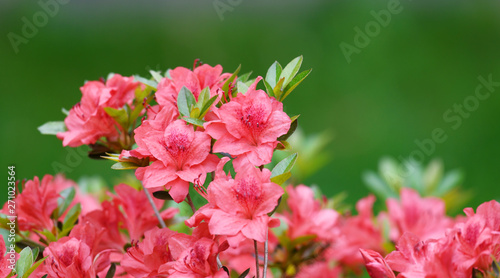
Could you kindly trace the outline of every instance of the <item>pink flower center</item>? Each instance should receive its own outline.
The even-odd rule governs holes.
[[[248,131],[250,136],[257,145],[257,139],[260,134],[265,128],[267,124],[266,114],[264,108],[258,105],[254,105],[248,106],[242,109],[243,110],[239,118],[243,126],[245,126]]]
[[[245,212],[247,217],[252,218],[253,214],[257,208],[260,203],[262,198],[262,194],[261,185],[252,177],[248,177],[235,182],[237,183],[233,188],[234,194],[236,198]]]
[[[187,158],[187,154],[190,146],[190,143],[188,135],[183,133],[178,130],[173,130],[171,134],[167,136],[165,144],[166,149],[174,160],[177,161],[177,169],[181,170]]]

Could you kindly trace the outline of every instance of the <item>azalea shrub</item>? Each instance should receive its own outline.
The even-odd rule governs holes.
[[[252,78],[250,73],[240,74],[240,68],[229,74],[220,65],[212,66],[195,61],[192,69],[179,67],[162,72],[151,71],[151,78],[113,74],[99,80],[86,82],[81,88],[82,100],[67,112],[64,122],[49,122],[38,129],[44,134],[54,134],[68,147],[89,146],[89,158],[109,160],[111,168],[134,173],[134,179],[129,178],[111,188],[78,184],[61,175],[38,177],[16,183],[16,198],[5,204],[0,215],[2,256],[0,263],[0,277],[194,277],[361,277],[367,273],[372,277],[495,277],[499,276],[500,242],[500,204],[495,201],[484,202],[475,210],[467,207],[464,214],[452,218],[446,214],[445,202],[441,197],[451,192],[450,179],[435,188],[419,182],[392,186],[395,177],[404,180],[409,177],[399,173],[385,184],[375,173],[365,174],[365,180],[386,205],[381,211],[374,211],[375,195],[370,195],[358,201],[353,212],[344,202],[342,193],[327,199],[318,188],[300,184],[300,180],[326,163],[321,148],[329,142],[323,135],[308,139],[297,129],[299,116],[287,115],[283,102],[309,74],[311,70],[300,71],[303,57],[297,57],[284,67],[277,62],[273,63],[265,76]]]

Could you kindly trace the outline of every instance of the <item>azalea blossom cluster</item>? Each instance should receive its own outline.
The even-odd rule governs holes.
[[[290,117],[283,109],[283,100],[309,75],[310,69],[299,73],[303,57],[298,57],[283,67],[275,61],[264,77],[249,78],[251,74],[225,73],[220,65],[212,66],[195,62],[192,69],[179,67],[164,72],[151,72],[152,78],[111,74],[105,79],[87,82],[81,88],[82,100],[68,111],[64,122],[52,122],[39,128],[42,133],[56,135],[64,146],[76,147],[84,145],[90,146],[89,157],[114,161],[113,170],[134,170],[136,180],[118,184],[111,189],[88,190],[61,175],[38,177],[17,184],[16,209],[16,264],[14,270],[5,256],[0,261],[0,277],[194,277],[356,277],[366,270],[373,277],[414,277],[470,277],[479,273],[486,277],[494,274],[500,255],[500,203],[493,201],[482,204],[476,211],[465,209],[466,215],[455,218],[446,216],[443,200],[431,197],[422,197],[414,190],[402,188],[398,199],[386,199],[387,210],[374,214],[375,197],[371,195],[358,201],[355,214],[341,209],[337,201],[329,199],[307,186],[287,183],[298,154],[293,153],[279,161],[274,161],[276,150],[291,151],[288,140],[297,126],[297,116]],[[0,213],[0,227],[6,228],[8,207],[6,203]],[[7,248],[0,241],[0,252]]]

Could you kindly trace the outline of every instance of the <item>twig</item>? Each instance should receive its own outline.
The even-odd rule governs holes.
[[[268,227],[266,230],[266,240],[264,246],[265,250],[264,251],[264,265],[263,274],[263,278],[266,278],[267,274],[268,260]]]
[[[193,202],[191,198],[189,192],[186,199],[187,202],[190,206],[194,214],[196,211],[196,207],[195,207]]]
[[[259,262],[258,251],[257,242],[258,241],[254,240],[255,255],[256,265],[256,278],[259,278],[260,277]]]
[[[155,214],[162,228],[166,228],[167,227],[160,214],[153,200],[149,191],[143,186],[143,190],[145,193],[149,202],[152,207]]]

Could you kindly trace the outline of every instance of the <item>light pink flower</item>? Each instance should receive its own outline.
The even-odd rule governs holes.
[[[214,152],[228,153],[232,156],[237,157],[234,162],[235,168],[238,168],[242,161],[246,159],[252,164],[258,166],[271,162],[273,152],[278,143],[277,138],[282,135],[286,134],[290,127],[291,121],[287,114],[283,112],[283,104],[275,99],[268,96],[263,90],[256,90],[256,86],[262,77],[259,77],[249,88],[245,94],[240,93],[229,102],[223,105],[218,109],[213,111],[219,119],[204,124],[206,131],[212,138],[217,139],[213,147]]]
[[[228,236],[228,241],[231,246],[236,246],[246,238],[252,239],[261,242],[265,242],[265,233],[268,229],[268,227],[277,225],[277,219],[273,220],[266,214],[274,210],[280,197],[284,192],[280,186],[270,181],[271,172],[266,169],[260,170],[249,164],[244,164],[241,169],[237,172],[234,180],[223,172],[223,167],[229,158],[224,158],[218,163],[215,180],[209,184],[208,191],[208,199],[209,203],[197,211],[186,223],[190,226],[198,225],[201,220],[208,221],[211,234]]]
[[[163,78],[158,85],[158,89],[155,94],[158,102],[161,106],[167,106],[176,105],[177,96],[179,92],[184,86],[192,92],[197,100],[199,94],[204,88],[209,87],[211,97],[219,94],[218,90],[221,88],[224,82],[231,74],[227,73],[222,74],[222,66],[218,65],[214,67],[205,64],[195,68],[193,71],[183,67],[178,67],[169,71],[170,77]]]
[[[11,273],[12,270],[8,267],[14,264],[18,258],[19,257],[17,253],[11,254],[13,253],[10,253],[11,249],[9,247],[9,253],[7,253],[7,250],[4,239],[2,235],[0,235],[0,277],[7,277],[9,273]]]
[[[158,190],[167,189],[174,200],[179,203],[184,200],[189,190],[189,183],[204,183],[206,173],[215,170],[218,160],[217,156],[210,153],[210,148],[211,138],[203,132],[198,131],[194,131],[193,126],[187,125],[183,120],[176,120],[169,125],[163,133],[151,132],[141,139],[153,157],[157,160],[147,167],[141,167],[136,170],[136,174],[137,178],[143,181],[145,187],[154,190]]]
[[[48,274],[48,278],[95,278],[97,273],[101,272],[107,266],[109,266],[109,253],[105,252],[102,253],[97,256],[92,256],[92,251],[90,247],[83,242],[75,238],[65,237],[56,242],[52,242],[45,250],[43,254],[48,258],[44,262],[44,271]]]
[[[129,103],[130,105],[135,96],[134,91],[140,84],[133,81],[133,77],[123,77],[117,73],[105,83],[98,81],[90,81],[80,88],[82,93],[82,99],[70,111],[64,122],[68,131],[59,133],[56,136],[63,141],[63,146],[77,147],[77,146],[96,143],[101,137],[106,137],[110,141],[114,141],[118,138],[117,124],[104,110],[105,107],[120,108]]]
[[[360,253],[361,253],[365,262],[366,268],[371,278],[396,278],[393,272],[384,259],[379,253],[371,250],[360,249]]]
[[[339,215],[337,212],[331,209],[323,209],[320,202],[314,199],[314,193],[311,188],[304,185],[298,185],[297,187],[289,186],[287,188],[288,198],[287,203],[292,213],[283,213],[288,225],[288,236],[292,239],[308,235],[316,235],[318,239],[326,240],[327,239],[332,239],[335,235],[335,228]]]
[[[417,192],[408,188],[401,189],[401,200],[389,199],[386,201],[388,209],[388,214],[393,227],[392,240],[396,241],[403,233],[410,232],[414,234],[422,240],[433,238],[436,239],[444,236],[446,229],[453,227],[453,221],[445,213],[445,202],[438,198],[432,197],[421,198]]]
[[[326,257],[337,261],[357,271],[363,265],[364,261],[358,249],[370,249],[379,252],[383,252],[383,239],[380,224],[376,223],[372,209],[375,197],[371,195],[358,201],[356,207],[359,214],[355,216],[348,216],[339,220],[339,230],[338,234],[333,241],[331,247],[327,251]]]
[[[319,278],[333,278],[342,277],[342,269],[338,266],[332,267],[328,262],[318,261],[320,262],[315,262],[311,264],[300,267],[298,272],[295,277],[298,278],[308,278],[312,277]]]

